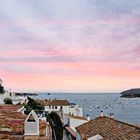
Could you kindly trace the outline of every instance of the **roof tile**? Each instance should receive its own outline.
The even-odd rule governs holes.
[[[136,126],[129,124],[113,119],[112,119],[108,117],[99,117],[94,120],[92,120],[77,127],[76,128],[79,133],[83,139],[86,139],[99,134],[100,135],[105,139],[103,140],[110,140],[108,139],[117,140],[129,140],[127,139],[136,140],[140,140],[140,128]]]

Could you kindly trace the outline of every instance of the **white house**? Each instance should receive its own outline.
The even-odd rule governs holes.
[[[32,110],[27,117],[24,123],[24,138],[25,140],[28,139],[26,140],[33,139],[44,139],[51,140],[52,138],[52,130],[50,124],[45,120],[39,119],[37,115],[34,110]]]
[[[39,135],[39,119],[35,112],[32,110],[28,116],[25,121],[24,130],[25,134],[24,132],[24,135]]]
[[[13,104],[15,105],[18,104],[22,104],[26,101],[24,100],[27,100],[27,96],[16,96],[16,94],[12,92],[11,93],[11,89],[10,91],[5,90],[3,84],[3,82],[0,78],[0,104],[6,104],[4,103],[4,99],[8,98],[6,99],[11,99]]]
[[[52,112],[53,111],[57,112],[62,111],[64,113],[69,113],[69,111],[70,103],[66,100],[45,100],[45,111]]]
[[[81,125],[87,122],[88,122],[89,118],[90,117],[84,118],[86,117],[74,116],[67,114],[63,114],[63,121],[66,131],[67,134],[70,140],[75,140],[76,138],[76,128],[75,130],[76,127]]]
[[[71,127],[75,132],[77,130],[75,128],[80,125],[84,123],[88,122],[89,118],[87,120],[87,117],[74,116],[72,115],[67,114],[63,114],[63,119],[64,127],[66,125],[67,127],[67,125]]]
[[[69,114],[73,115],[74,116],[81,116],[82,117],[83,116],[83,112],[82,107],[79,107],[78,105],[71,103],[69,109]]]
[[[83,112],[81,107],[78,107],[78,105],[72,104],[68,101],[66,100],[45,100],[43,103],[45,107],[45,111],[51,112],[53,111],[58,112],[62,111],[61,112],[65,114],[69,114],[77,116],[81,116],[81,117],[83,116]]]

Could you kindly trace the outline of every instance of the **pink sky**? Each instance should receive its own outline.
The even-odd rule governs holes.
[[[140,8],[139,10],[140,2],[137,0],[134,1],[128,0],[107,1],[103,0],[100,1],[96,0],[91,1],[89,0],[73,0],[69,1],[59,0],[37,1],[8,0],[5,2],[0,3],[0,32],[1,30],[0,39],[0,78],[3,79],[6,89],[12,89],[13,91],[38,92],[120,92],[126,89],[140,87],[140,33],[139,29],[140,19],[139,17],[140,13]]]

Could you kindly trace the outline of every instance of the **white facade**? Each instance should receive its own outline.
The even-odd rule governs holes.
[[[68,123],[69,127],[71,127],[76,133],[76,129],[74,128],[78,127],[78,126],[83,124],[84,123],[89,122],[86,120],[78,118],[73,118],[75,117],[70,115],[64,114],[63,117],[63,121],[64,125],[67,125]]]
[[[69,125],[76,133],[76,129],[75,128],[87,122],[87,120],[78,119],[72,118],[70,118]]]
[[[75,128],[78,127],[78,126],[83,124],[84,123],[89,122],[87,120],[74,118],[73,117],[66,114],[64,114],[63,117],[63,121],[64,125],[68,125],[67,124],[75,131],[76,131]]]
[[[13,104],[15,105],[21,103],[19,104],[23,104],[25,101],[26,99],[27,101],[27,96],[17,96],[13,93],[11,93],[7,91],[4,92],[6,93],[0,94],[0,104],[5,104],[4,101],[5,98],[7,98],[11,99]]]
[[[13,95],[10,97],[12,99],[12,103],[16,105],[17,104],[19,103],[22,104],[27,100],[27,96],[15,96],[15,94],[11,94]]]
[[[24,128],[24,135],[37,135],[38,137],[39,133],[39,119],[35,112],[32,110],[28,116],[25,121]],[[34,118],[32,119],[34,120],[30,120],[30,117]]]
[[[68,112],[69,114],[69,106],[61,105],[56,105],[54,106],[45,106],[45,111],[52,112],[53,111],[57,112],[62,111],[62,112],[67,114]]]
[[[71,134],[72,135],[75,137],[76,135],[76,140],[82,140],[80,136],[77,132],[75,128],[89,121],[87,121],[87,120],[83,118],[78,116],[79,117],[75,116],[69,115],[68,114],[64,114],[63,117],[63,122],[66,127],[66,130],[69,132],[70,136],[69,134],[69,139],[72,140]],[[67,126],[71,128],[70,129],[74,130],[72,131],[74,132],[69,131],[69,129],[67,129]]]
[[[53,111],[57,112],[61,111],[65,114],[69,114],[75,116],[81,116],[82,117],[83,116],[83,112],[81,107],[78,107],[78,105],[73,106],[69,105],[53,105],[55,106],[51,105],[53,106],[45,106],[45,111],[52,112]]]
[[[69,114],[73,115],[74,116],[81,116],[82,117],[83,116],[83,112],[81,107],[77,107],[79,106],[77,105],[73,106],[70,106],[69,110]]]
[[[5,98],[9,98],[9,93],[8,95],[9,91],[8,93],[6,90],[4,94],[0,94],[0,104],[5,104],[4,101]]]
[[[2,95],[0,95],[0,103],[1,105],[4,104],[4,100]]]

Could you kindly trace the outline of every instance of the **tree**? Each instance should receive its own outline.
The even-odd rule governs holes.
[[[46,114],[46,117],[51,126],[52,130],[53,134],[52,132],[53,138],[55,140],[62,140],[63,138],[63,126],[59,115],[55,112],[51,112],[51,113]]]
[[[11,99],[9,98],[5,98],[4,101],[5,104],[13,104]]]
[[[25,104],[24,105],[26,109],[24,112],[27,116],[31,111],[32,110],[33,110],[38,114],[39,114],[43,113],[44,109],[44,106],[37,102],[33,99],[29,97],[28,98],[28,102],[29,103]]]

